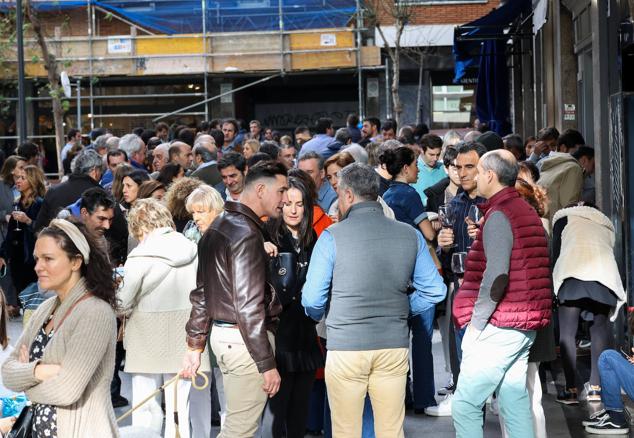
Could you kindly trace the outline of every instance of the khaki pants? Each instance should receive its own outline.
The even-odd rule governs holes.
[[[260,419],[268,398],[267,394],[262,390],[263,379],[246,347],[239,330],[235,328],[228,328],[213,326],[211,333],[211,346],[223,376],[224,390],[226,401],[226,415],[218,438],[250,438],[254,436],[257,430]],[[270,344],[274,348],[274,336],[269,331],[268,335]]]
[[[408,349],[404,348],[361,351],[328,351],[325,372],[328,397],[331,409],[333,438],[357,438],[362,436],[362,417],[366,392],[370,396],[374,417],[374,429],[377,438],[404,438],[403,426],[405,413],[405,398],[406,376],[409,368],[408,359]]]

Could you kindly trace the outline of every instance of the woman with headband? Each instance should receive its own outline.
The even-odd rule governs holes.
[[[36,438],[119,437],[110,396],[110,385],[115,358],[116,327],[115,312],[117,305],[115,294],[115,284],[107,254],[98,241],[88,232],[83,224],[63,219],[55,219],[41,231],[35,244],[35,271],[42,289],[54,291],[56,295],[43,303],[31,317],[10,357],[2,366],[2,378],[6,387],[17,392],[24,391],[33,405],[32,436]]]

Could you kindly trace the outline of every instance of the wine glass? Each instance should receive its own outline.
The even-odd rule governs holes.
[[[465,270],[465,264],[467,253],[465,252],[457,252],[452,255],[451,264],[451,268],[453,273],[459,275],[464,274]]]
[[[443,229],[444,228],[453,229],[455,222],[455,215],[454,208],[449,204],[444,204],[439,207],[438,216],[440,222]],[[455,242],[448,247],[452,248],[457,246]]]
[[[482,217],[482,213],[478,206],[474,204],[469,207],[468,216],[469,221],[473,223],[476,227],[477,228],[479,227],[479,223]],[[467,249],[469,250],[476,239],[472,238],[471,237],[470,242],[471,243]]]
[[[475,205],[471,205],[469,209],[468,216],[476,225],[477,226],[482,217],[482,213],[478,206],[474,204]]]
[[[13,211],[21,211],[20,206],[21,193],[20,192],[16,192],[15,194],[14,192],[13,207]],[[20,225],[16,218],[16,226],[15,231],[21,231]]]

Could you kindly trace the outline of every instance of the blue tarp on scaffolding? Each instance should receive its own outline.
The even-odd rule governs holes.
[[[206,32],[226,32],[279,30],[281,26],[286,30],[295,30],[321,28],[342,27],[347,25],[356,10],[356,0],[221,0],[217,1],[205,0],[131,0],[125,1],[103,0],[93,0],[91,4],[102,8],[146,28],[162,33],[171,34],[200,33],[203,29],[203,3],[206,11]],[[51,12],[86,7],[89,1],[36,1],[32,3],[37,10]],[[16,6],[14,2],[4,2],[0,2],[0,12]]]

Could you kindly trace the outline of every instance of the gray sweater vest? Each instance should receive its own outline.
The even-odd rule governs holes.
[[[329,350],[351,351],[407,348],[409,344],[407,320],[409,312],[409,301],[406,293],[414,269],[417,252],[417,238],[415,229],[408,225],[385,217],[381,205],[377,202],[364,202],[353,206],[346,219],[328,228],[335,240],[336,252],[329,309],[326,316],[327,336],[327,346]]]

